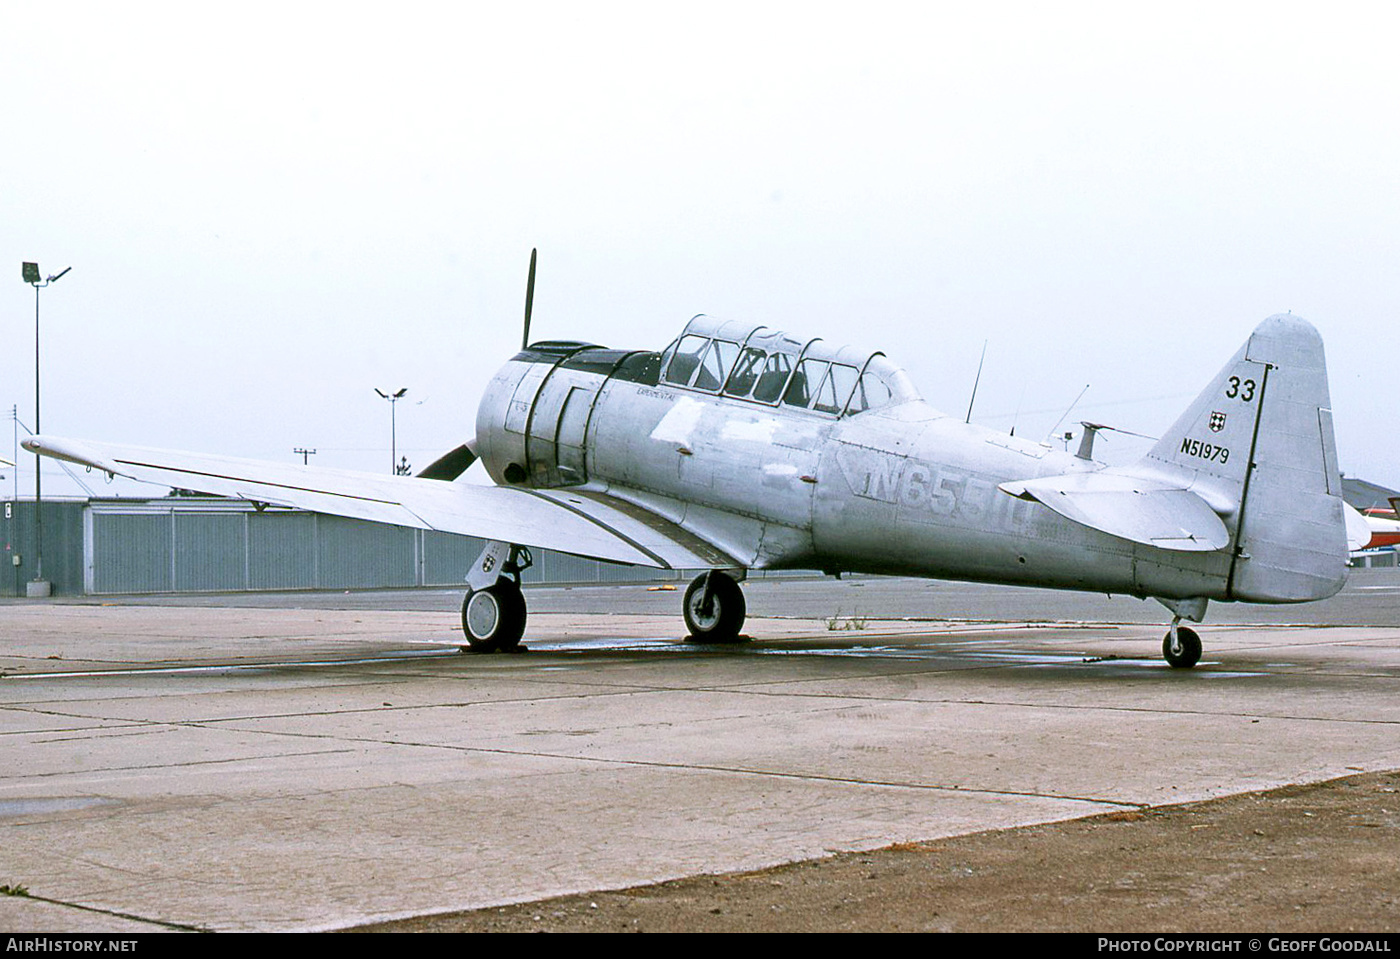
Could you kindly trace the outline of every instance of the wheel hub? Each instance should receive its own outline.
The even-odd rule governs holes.
[[[711,597],[708,615],[705,611],[704,589],[696,591],[691,599],[690,606],[691,619],[699,627],[707,630],[712,629],[719,623],[721,616],[720,602],[717,598]]]
[[[501,616],[500,606],[496,596],[488,591],[480,591],[472,596],[467,606],[466,623],[471,634],[477,638],[488,638],[494,633]]]

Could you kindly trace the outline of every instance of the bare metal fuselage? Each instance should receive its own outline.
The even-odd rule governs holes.
[[[635,503],[693,531],[747,568],[791,568],[923,576],[1183,599],[1192,597],[1249,600],[1254,597],[1230,592],[1230,551],[1177,553],[1111,536],[997,489],[1004,482],[1100,469],[1099,463],[951,419],[917,399],[843,418],[670,386],[656,378],[659,356],[558,344],[556,351],[531,349],[500,370],[483,397],[476,424],[480,456],[496,483],[540,489],[575,488],[582,497],[597,491]]]

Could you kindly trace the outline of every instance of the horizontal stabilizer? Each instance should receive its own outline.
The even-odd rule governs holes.
[[[1218,550],[1229,544],[1229,533],[1217,513],[1196,493],[1160,480],[1105,472],[1070,474],[1001,484],[1000,489],[1019,498],[1037,502],[1082,525],[1128,540],[1169,550],[1200,552]]]

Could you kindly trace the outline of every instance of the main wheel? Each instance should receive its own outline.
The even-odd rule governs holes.
[[[511,651],[518,648],[525,627],[527,614],[525,602],[519,584],[507,579],[501,579],[491,586],[480,590],[468,589],[462,605],[462,626],[468,645],[473,652]]]
[[[683,613],[691,641],[701,643],[732,643],[740,640],[739,632],[746,616],[746,603],[741,587],[733,578],[719,571],[699,576],[689,587],[684,598]],[[709,584],[709,603],[705,602],[707,580]]]
[[[1180,625],[1177,629],[1178,648],[1174,650],[1170,630],[1165,636],[1163,642],[1163,656],[1172,668],[1188,669],[1194,667],[1198,662],[1202,654],[1202,645],[1199,637],[1194,630]]]

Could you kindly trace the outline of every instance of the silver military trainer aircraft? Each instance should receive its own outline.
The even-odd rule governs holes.
[[[966,423],[930,408],[887,356],[701,315],[661,352],[616,350],[578,342],[536,341],[508,361],[489,383],[478,409],[475,438],[413,477],[386,476],[38,436],[23,443],[28,450],[144,481],[369,520],[484,537],[488,542],[468,576],[461,621],[470,649],[488,651],[517,648],[527,619],[519,577],[534,547],[656,568],[703,570],[684,595],[683,614],[692,641],[716,643],[739,640],[747,609],[740,584],[749,569],[793,569],[902,575],[1124,594],[1158,599],[1174,615],[1162,651],[1173,667],[1190,668],[1202,654],[1198,635],[1180,621],[1201,622],[1209,602],[1296,603],[1331,597],[1345,582],[1349,543],[1367,535],[1360,517],[1342,503],[1323,347],[1315,328],[1291,314],[1266,318],[1148,453],[1130,467],[1109,467],[1091,459],[1093,427],[1077,455]],[[495,486],[457,481],[478,458]]]

